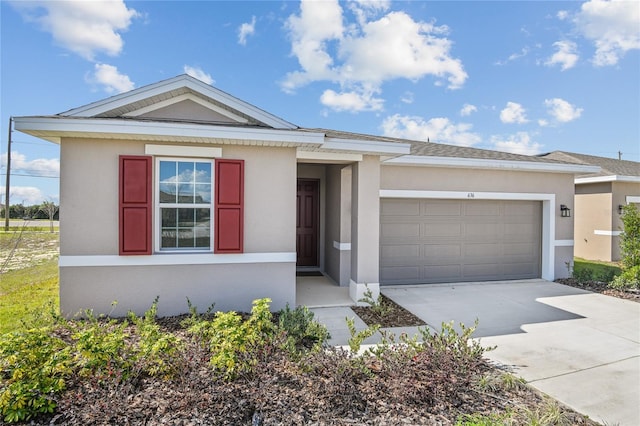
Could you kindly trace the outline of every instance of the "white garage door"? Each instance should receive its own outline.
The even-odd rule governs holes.
[[[537,201],[451,200],[397,199],[381,199],[381,220],[380,279],[382,284],[414,284],[539,278],[541,274],[541,203]]]

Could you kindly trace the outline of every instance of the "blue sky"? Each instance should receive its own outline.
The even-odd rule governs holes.
[[[2,143],[2,190],[6,171],[7,127],[10,116],[54,114],[187,72],[233,95],[300,126],[325,128],[530,154],[561,150],[618,158],[640,161],[640,1],[534,2],[329,1],[188,1],[1,1],[1,98],[0,139]],[[11,202],[29,204],[58,199],[59,146],[13,132]]]

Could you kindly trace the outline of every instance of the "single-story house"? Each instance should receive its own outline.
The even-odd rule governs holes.
[[[619,236],[623,227],[621,216],[623,205],[634,204],[640,209],[640,166],[639,162],[560,151],[549,152],[541,157],[567,162],[601,167],[600,172],[577,175],[575,179],[575,206],[574,215],[575,227],[574,231],[575,239],[574,252],[575,256],[586,259],[605,261],[619,261],[621,257]]]
[[[129,310],[142,313],[158,295],[160,316],[187,312],[187,298],[202,310],[214,303],[219,310],[248,310],[253,299],[270,296],[274,310],[295,304],[297,270],[321,271],[338,285],[348,287],[352,298],[357,301],[368,287],[376,294],[380,285],[411,284],[565,277],[573,255],[573,218],[561,216],[560,205],[574,206],[574,175],[597,172],[599,168],[545,158],[297,126],[189,76],[182,75],[51,116],[15,117],[14,122],[18,131],[60,144],[60,305],[67,316],[87,307],[121,316]]]

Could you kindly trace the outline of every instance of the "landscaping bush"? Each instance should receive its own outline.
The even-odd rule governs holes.
[[[622,274],[616,277],[612,281],[609,286],[616,289],[631,289],[640,290],[640,265],[637,265],[630,268],[625,269]]]
[[[288,305],[284,309],[279,312],[278,327],[286,333],[286,340],[284,346],[289,353],[293,356],[300,355],[309,350],[315,351],[320,349],[330,337],[329,333],[326,327],[314,320],[314,314],[305,306],[299,306],[292,310]]]

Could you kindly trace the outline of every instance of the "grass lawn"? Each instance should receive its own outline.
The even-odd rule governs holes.
[[[601,279],[607,282],[611,280],[614,276],[618,275],[622,272],[620,266],[616,263],[612,262],[596,261],[588,260],[576,257],[574,260],[574,276],[595,279]]]
[[[52,308],[58,309],[58,275],[57,256],[58,235],[47,232],[16,232],[0,233],[0,297],[0,333],[8,332],[23,327],[25,323],[31,323],[43,314],[48,314]]]

